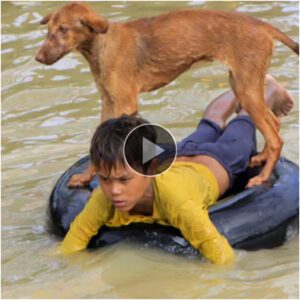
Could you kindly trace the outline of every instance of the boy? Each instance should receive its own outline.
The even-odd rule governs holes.
[[[143,176],[133,171],[127,164],[132,165],[142,173],[146,175],[152,174],[153,163],[146,166],[137,159],[139,155],[136,151],[141,150],[132,145],[132,155],[125,160],[123,153],[123,146],[125,138],[131,130],[148,122],[140,118],[132,116],[124,116],[117,119],[108,120],[98,127],[92,139],[90,151],[92,163],[96,168],[102,186],[94,192],[83,210],[75,219],[61,246],[62,253],[70,253],[84,249],[92,236],[96,234],[99,228],[104,225],[114,227],[125,225],[133,222],[158,223],[164,225],[170,225],[179,229],[184,237],[207,258],[212,262],[218,264],[230,263],[234,258],[234,252],[226,239],[217,230],[209,218],[207,207],[215,203],[218,199],[234,182],[237,176],[247,168],[251,155],[256,151],[255,128],[251,120],[244,110],[240,110],[237,116],[225,127],[226,120],[237,108],[237,102],[232,92],[228,91],[216,99],[208,106],[196,131],[178,144],[177,156],[176,160],[170,169],[161,175],[155,177]],[[267,75],[265,97],[267,104],[277,116],[286,115],[293,106],[293,101],[285,90],[271,77]],[[145,133],[150,141],[153,132],[145,126]],[[251,179],[248,186],[252,186]]]

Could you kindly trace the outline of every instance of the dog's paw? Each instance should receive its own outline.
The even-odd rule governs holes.
[[[252,157],[249,163],[249,165],[251,168],[255,167],[260,166],[264,163],[265,163],[268,157],[268,156],[267,152],[264,152],[263,150],[263,152],[257,155]]]
[[[74,174],[70,179],[68,183],[68,187],[83,187],[87,185],[91,180],[91,176],[87,176],[86,174]]]
[[[266,182],[268,180],[262,177],[263,176],[258,175],[258,176],[251,178],[246,186],[246,188],[249,188],[260,185]]]

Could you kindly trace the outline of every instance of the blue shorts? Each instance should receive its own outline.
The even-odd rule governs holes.
[[[219,125],[208,119],[202,119],[194,132],[177,144],[177,157],[182,156],[207,155],[212,157],[220,163],[228,173],[232,187],[238,175],[246,171],[251,156],[257,153],[256,148],[256,140],[255,127],[249,116],[243,115],[242,116],[238,116],[228,123],[228,124],[223,131],[219,126]]]

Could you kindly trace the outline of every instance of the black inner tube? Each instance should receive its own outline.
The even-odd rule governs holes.
[[[269,183],[245,190],[244,188],[249,179],[260,172],[260,168],[250,169],[240,176],[234,187],[224,195],[223,199],[209,208],[210,218],[221,234],[225,235],[233,247],[241,249],[252,250],[264,248],[272,248],[283,244],[291,231],[298,233],[299,205],[299,167],[285,158],[281,158],[278,162],[270,179]],[[78,161],[65,172],[57,182],[50,197],[49,206],[48,231],[56,236],[64,237],[72,221],[83,208],[93,189],[100,185],[97,175],[93,178],[89,185],[83,188],[68,188],[67,183],[72,175],[84,171],[91,159],[87,156]],[[196,254],[197,250],[190,246],[177,229],[157,224],[146,224],[140,223],[116,228],[111,228],[104,226],[99,231],[90,241],[88,248],[103,247],[124,240],[136,241],[152,246],[157,246],[172,253],[183,254]]]

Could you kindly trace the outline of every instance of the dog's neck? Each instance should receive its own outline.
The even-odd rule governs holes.
[[[92,70],[93,74],[100,74],[101,70],[101,66],[99,64],[99,56],[103,50],[105,46],[105,39],[104,39],[99,36],[96,36],[92,39],[88,40],[80,45],[77,50],[81,53],[88,62]]]
[[[122,24],[110,22],[108,31],[104,34],[97,34],[93,35],[79,46],[77,49],[85,58],[88,62],[90,66],[92,72],[97,82],[97,81],[101,80],[101,71],[105,73],[104,69],[106,69],[109,64],[103,57],[107,57],[108,53],[106,52],[109,51],[111,56],[117,49],[118,51],[123,48],[124,42],[124,35],[127,39],[128,35],[128,31]],[[126,35],[124,34],[126,31]]]

